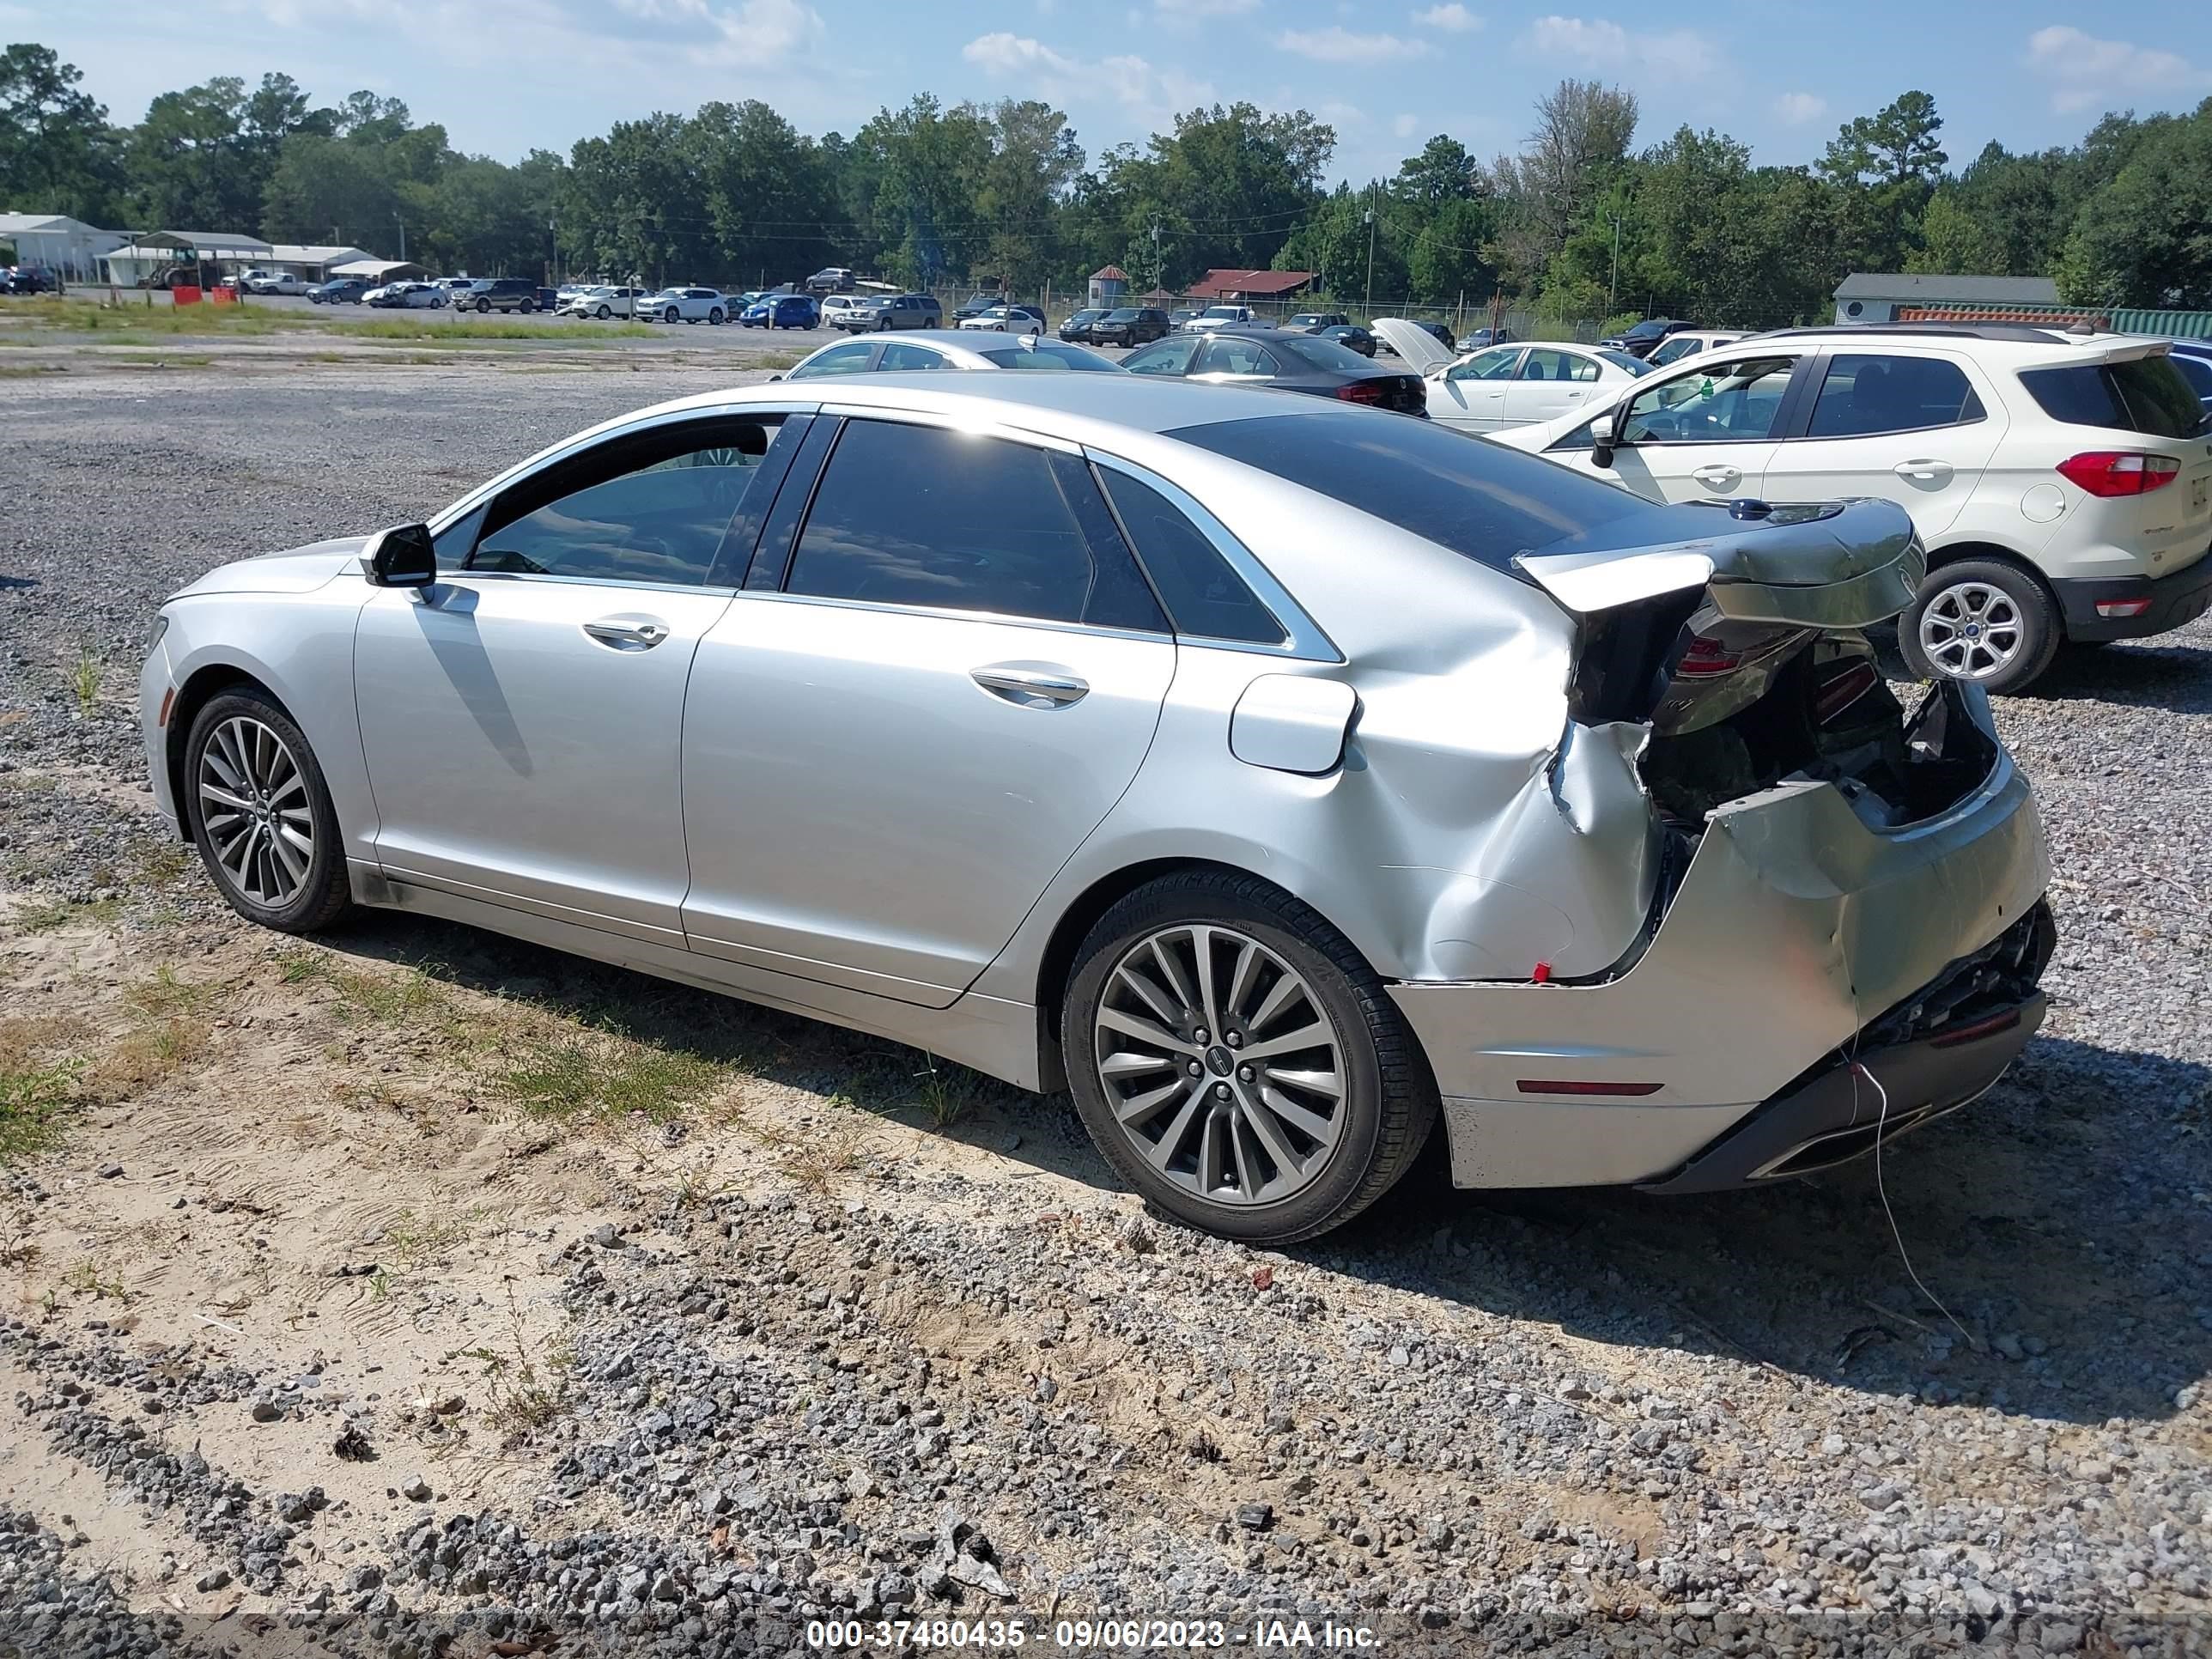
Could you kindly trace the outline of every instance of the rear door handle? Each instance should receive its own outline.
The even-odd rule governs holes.
[[[1716,487],[1731,486],[1741,477],[1740,470],[1724,464],[1708,464],[1694,470],[1692,476],[1698,483]]]
[[[599,642],[618,650],[644,650],[653,648],[669,636],[668,626],[653,618],[617,617],[600,619],[583,623],[583,631]]]
[[[1026,708],[1046,708],[1067,706],[1081,700],[1090,689],[1086,682],[1064,672],[1030,669],[996,664],[971,670],[971,678],[983,689],[1007,701]]]
[[[1936,459],[1910,459],[1898,464],[1892,471],[1899,477],[1923,482],[1948,482],[1954,473],[1950,464]]]

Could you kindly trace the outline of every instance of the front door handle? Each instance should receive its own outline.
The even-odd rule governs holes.
[[[584,632],[596,641],[614,649],[635,651],[653,648],[670,635],[666,624],[647,617],[606,617],[582,624]]]
[[[1086,682],[1065,672],[1030,669],[1002,665],[975,668],[970,677],[987,691],[1024,708],[1045,708],[1068,706],[1083,699],[1090,689]]]
[[[1896,476],[1912,481],[1928,483],[1946,483],[1953,477],[1954,469],[1949,464],[1938,459],[1910,459],[1898,464],[1893,470]]]
[[[1698,483],[1717,489],[1731,487],[1741,477],[1740,470],[1726,464],[1708,464],[1694,470],[1692,476]]]

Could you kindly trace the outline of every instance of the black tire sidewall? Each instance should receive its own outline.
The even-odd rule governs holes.
[[[1374,1038],[1351,981],[1338,964],[1288,927],[1274,906],[1225,890],[1208,895],[1142,888],[1109,910],[1085,940],[1062,1006],[1061,1045],[1072,1095],[1091,1137],[1120,1174],[1151,1206],[1198,1230],[1255,1243],[1288,1243],[1324,1231],[1340,1218],[1362,1187],[1376,1155],[1382,1126],[1382,1079]],[[1298,1193],[1267,1206],[1244,1206],[1207,1204],[1158,1175],[1141,1157],[1115,1118],[1097,1075],[1094,1021],[1103,987],[1115,965],[1135,942],[1163,927],[1206,921],[1232,925],[1275,951],[1300,971],[1336,1031],[1347,1075],[1344,1128],[1322,1175]]]
[[[2038,577],[2012,564],[1996,560],[1972,559],[1945,564],[1928,575],[1911,605],[1899,620],[1898,636],[1900,653],[1912,672],[1928,679],[1948,678],[1923,653],[1919,644],[1920,623],[1925,611],[1942,592],[1966,582],[1979,582],[2002,589],[2013,601],[2028,635],[2021,652],[2003,672],[1987,679],[1969,681],[1992,695],[2008,695],[2025,689],[2048,670],[2064,637],[2058,611]]]
[[[303,933],[322,926],[346,907],[344,899],[333,896],[345,890],[346,876],[340,830],[319,762],[303,732],[274,699],[250,689],[220,693],[197,713],[186,743],[182,780],[183,806],[194,843],[211,878],[231,907],[246,920],[278,931]],[[263,906],[235,890],[216,855],[204,819],[196,786],[201,756],[214,730],[224,720],[242,716],[259,720],[274,730],[289,750],[306,779],[317,843],[307,878],[291,903],[278,909]]]

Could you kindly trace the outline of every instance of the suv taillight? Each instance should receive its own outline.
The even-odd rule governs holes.
[[[2056,469],[2069,481],[2093,495],[2106,498],[2147,494],[2172,482],[2179,476],[2179,462],[2175,458],[2138,452],[2085,452],[2060,463]]]

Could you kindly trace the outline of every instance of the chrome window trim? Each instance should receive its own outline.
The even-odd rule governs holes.
[[[477,581],[568,585],[622,589],[625,591],[652,593],[666,592],[732,595],[740,590],[726,585],[694,585],[608,578],[590,578],[546,572],[508,572],[458,568],[450,572],[440,571],[437,586]]]
[[[1069,634],[1145,641],[1172,647],[1181,642],[1179,636],[1164,630],[1145,630],[1033,617],[1009,612],[984,611],[792,592],[787,590],[748,589],[738,591],[736,596],[749,600],[775,601],[959,622],[979,623]]]
[[[1082,453],[1096,465],[1121,473],[1156,490],[1190,520],[1238,576],[1283,626],[1289,638],[1279,645],[1177,632],[1176,639],[1193,645],[1273,657],[1340,664],[1348,660],[1306,611],[1234,534],[1182,487],[1144,466],[1100,451],[1085,448]]]
[[[820,405],[811,400],[768,404],[721,404],[663,411],[586,432],[554,449],[525,459],[474,488],[432,517],[427,526],[434,537],[443,533],[469,513],[513,484],[573,459],[604,443],[637,433],[678,422],[751,415],[773,415],[781,417],[817,413]]]
[[[997,420],[980,421],[958,411],[842,404],[826,400],[817,412],[823,416],[848,420],[875,421],[927,427],[1015,442],[1076,456],[1083,454],[1082,446],[1059,435],[1018,427]],[[887,371],[897,373],[935,371]]]

